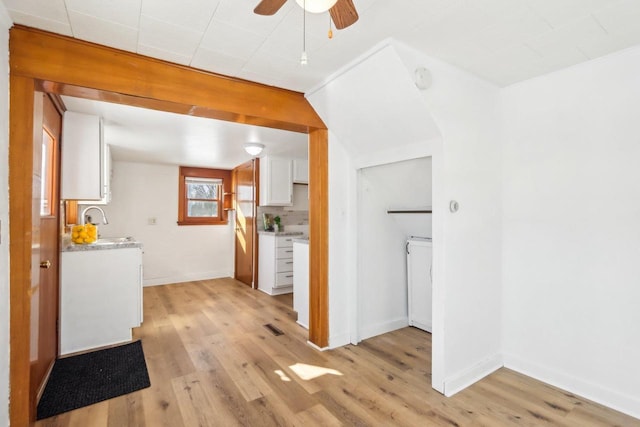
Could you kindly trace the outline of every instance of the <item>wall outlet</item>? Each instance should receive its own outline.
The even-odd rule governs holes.
[[[157,218],[155,217],[151,217],[149,218],[148,219],[148,225],[156,225],[157,223]]]

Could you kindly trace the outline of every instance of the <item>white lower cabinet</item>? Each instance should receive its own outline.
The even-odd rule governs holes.
[[[137,247],[100,250],[90,250],[62,252],[61,259],[60,353],[62,355],[129,341],[132,337],[132,328],[140,325],[142,321],[142,249]]]
[[[259,289],[271,295],[277,295],[293,292],[293,240],[294,236],[280,236],[273,234],[259,234],[259,240],[258,285]]]

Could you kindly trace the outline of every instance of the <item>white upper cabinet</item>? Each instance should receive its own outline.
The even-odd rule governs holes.
[[[111,153],[109,144],[104,143],[103,145],[102,176],[102,198],[99,200],[78,200],[78,204],[105,205],[111,202],[111,181],[113,174],[113,166]]]
[[[308,171],[308,159],[293,159],[293,183],[298,184],[309,184]]]
[[[292,160],[285,158],[281,158],[269,156],[265,156],[260,159],[260,206],[291,206],[293,203],[293,175]]]
[[[107,203],[109,194],[110,162],[109,148],[104,145],[102,121],[98,116],[66,111],[63,117],[61,160],[61,198],[67,200],[75,200]]]

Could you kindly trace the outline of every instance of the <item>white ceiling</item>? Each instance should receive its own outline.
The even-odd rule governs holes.
[[[242,146],[247,142],[260,142],[266,146],[262,154],[283,155],[295,158],[307,158],[307,135],[298,133],[191,116],[145,109],[123,105],[63,96],[63,100],[67,110],[102,116],[103,120],[105,142],[110,145],[113,160],[153,163],[173,164],[187,166],[231,169],[251,159]]]
[[[344,30],[334,30],[334,39],[327,39],[329,14],[307,14],[306,40],[309,65],[302,67],[299,62],[302,46],[302,9],[291,0],[274,16],[257,16],[252,11],[260,0],[0,0],[7,8],[14,22],[177,63],[275,86],[305,92],[324,81],[335,72],[382,40],[393,37],[425,53],[460,67],[501,87],[623,49],[640,43],[640,0],[353,0],[360,16],[359,22]],[[272,154],[289,151],[295,155],[306,155],[306,135],[102,103],[64,98],[70,110],[98,113],[105,118],[107,142],[113,145],[115,159],[230,168],[249,159],[240,146],[247,141],[261,141]]]
[[[610,53],[640,43],[640,0],[353,0],[361,19],[346,30],[335,31],[332,41],[326,37],[329,23],[328,14],[315,15],[307,14],[307,36],[308,66],[302,67],[299,63],[302,46],[302,10],[291,0],[274,16],[258,16],[251,11],[260,0],[2,0],[15,22],[146,55],[223,74],[304,92],[320,83],[334,72],[383,39],[393,37],[428,54],[465,69],[500,86],[504,86]]]

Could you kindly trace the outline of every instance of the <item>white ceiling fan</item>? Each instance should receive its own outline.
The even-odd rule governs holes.
[[[352,0],[296,0],[297,3],[307,11],[313,13],[322,13],[328,11],[334,24],[337,29],[343,29],[348,27],[357,21],[359,17]],[[273,15],[285,4],[287,0],[263,0],[254,8],[254,13],[261,15]]]

